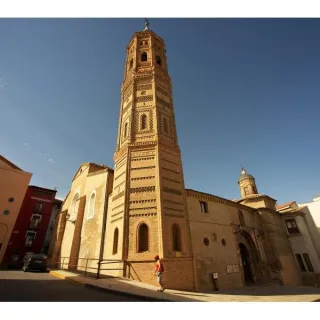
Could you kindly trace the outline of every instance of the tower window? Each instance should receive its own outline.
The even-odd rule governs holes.
[[[148,226],[144,223],[143,223],[139,226],[138,231],[138,251],[139,253],[148,251],[148,246],[149,242],[148,235]]]
[[[175,223],[172,227],[172,231],[173,245],[173,250],[176,251],[181,252],[181,238],[180,229],[178,225],[176,224]]]
[[[245,222],[243,213],[240,211],[238,213],[239,217],[239,221],[241,226],[245,226]]]
[[[165,133],[169,134],[169,130],[168,121],[166,118],[163,118],[163,128]]]
[[[248,187],[244,187],[244,191],[245,195],[248,195],[249,191],[248,193]]]
[[[141,61],[143,62],[148,60],[148,57],[146,52],[143,52],[141,55]]]
[[[207,202],[201,201],[200,202],[200,209],[202,213],[208,213],[208,206]]]
[[[257,193],[257,189],[254,185],[252,188],[254,193],[257,194],[258,192]]]
[[[124,137],[126,137],[128,132],[128,123],[125,123],[124,128]]]
[[[157,55],[156,58],[156,63],[161,66],[162,64],[161,57]]]
[[[117,254],[118,246],[118,244],[119,232],[117,227],[114,232],[113,247],[113,255]]]
[[[133,66],[133,59],[130,60],[130,65],[129,69],[131,69]]]
[[[144,113],[141,117],[141,130],[143,130],[147,128],[147,117]]]

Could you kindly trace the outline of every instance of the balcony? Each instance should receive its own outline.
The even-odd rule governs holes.
[[[39,224],[30,223],[28,227],[28,229],[33,230],[38,230],[39,228]]]

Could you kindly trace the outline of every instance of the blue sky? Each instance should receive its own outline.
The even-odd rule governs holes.
[[[320,19],[150,19],[150,27],[166,41],[169,70],[172,82],[179,142],[181,147],[186,187],[232,199],[240,198],[237,181],[241,164],[255,177],[260,193],[266,193],[282,203],[291,200],[306,202],[320,192],[319,104],[320,100]],[[123,79],[126,47],[134,32],[143,29],[144,19],[0,19],[0,108],[1,112],[0,153],[25,170],[33,173],[32,184],[50,188],[58,187],[58,197],[64,197],[71,185],[71,179],[82,162],[93,162],[113,167],[120,103],[120,90]]]

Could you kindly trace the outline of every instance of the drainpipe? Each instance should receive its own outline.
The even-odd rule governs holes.
[[[106,184],[105,197],[104,210],[103,215],[102,230],[101,237],[100,250],[99,257],[98,274],[99,276],[100,270],[100,262],[103,258],[104,247],[105,243],[106,225],[107,218],[108,202],[109,194],[108,196],[109,173],[110,175],[109,170],[108,168],[107,175]]]

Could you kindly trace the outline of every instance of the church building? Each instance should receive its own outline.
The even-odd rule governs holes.
[[[276,200],[259,192],[254,177],[243,169],[238,180],[241,196],[240,200],[235,201],[185,188],[182,161],[177,135],[170,77],[168,71],[166,49],[163,39],[151,30],[146,23],[145,29],[134,34],[127,47],[124,80],[122,86],[120,113],[117,142],[114,157],[114,169],[93,163],[83,163],[73,177],[71,189],[64,202],[60,213],[53,253],[51,259],[62,268],[73,270],[86,270],[95,274],[99,260],[104,262],[99,265],[101,275],[109,275],[137,280],[151,284],[156,284],[154,273],[154,256],[159,255],[163,260],[165,271],[163,279],[166,288],[196,291],[208,291],[235,288],[247,285],[275,282],[287,285],[300,285],[301,276],[291,249],[281,215],[276,210]]]

